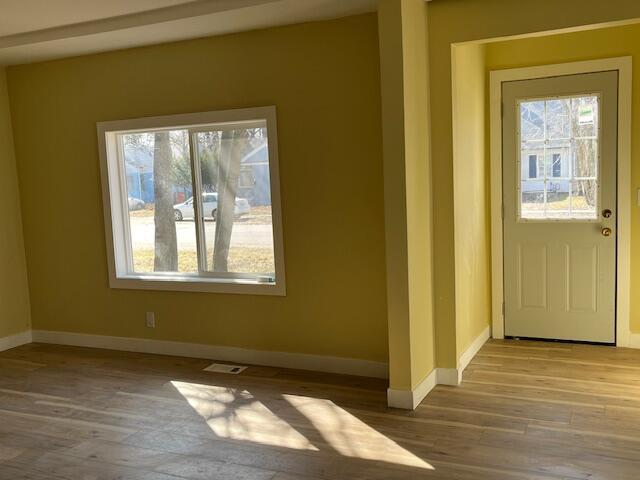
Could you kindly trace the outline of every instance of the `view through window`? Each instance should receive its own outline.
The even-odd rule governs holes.
[[[599,146],[599,97],[594,95],[560,98],[540,99],[520,102],[520,219],[547,219],[588,220],[597,218]]]
[[[109,168],[117,166],[121,185],[123,229],[114,228],[114,243],[121,243],[125,258],[125,276],[151,278],[196,279],[212,282],[248,281],[266,284],[276,284],[276,267],[272,203],[269,134],[266,120],[252,120],[243,122],[219,123],[186,127],[122,131],[107,134],[116,145],[117,159],[109,158]]]

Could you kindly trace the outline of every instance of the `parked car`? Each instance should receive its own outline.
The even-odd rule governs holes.
[[[129,196],[128,199],[128,204],[129,210],[139,210],[144,208],[146,203],[142,200],[134,197]]]
[[[174,216],[176,221],[180,221],[186,219],[194,219],[194,213],[193,196],[184,202],[176,205],[174,205]],[[215,220],[217,216],[217,211],[218,193],[203,193],[203,212],[205,217],[213,218]],[[234,213],[236,218],[240,218],[241,216],[250,212],[250,204],[245,198],[236,198],[235,203],[235,209]]]

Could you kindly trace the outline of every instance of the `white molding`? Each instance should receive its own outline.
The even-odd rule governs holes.
[[[458,386],[461,382],[462,374],[462,370],[458,368],[437,368],[437,380],[439,385]]]
[[[438,369],[438,384],[456,386],[460,385],[464,371],[478,352],[491,336],[491,327],[487,326],[476,338],[466,350],[462,354],[458,362],[458,368],[453,369],[451,368],[447,369],[443,368]]]
[[[463,372],[479,351],[489,339],[491,335],[491,327],[487,326],[485,330],[476,338],[460,357],[459,363],[458,367],[461,373]]]
[[[629,341],[627,346],[630,348],[640,349],[640,334],[635,334],[631,333],[629,337]]]
[[[208,359],[244,364],[300,369],[340,374],[382,378],[388,378],[388,367],[387,363],[357,359],[294,353],[255,350],[233,347],[136,338],[95,335],[55,331],[33,330],[33,342],[107,349],[134,352]]]
[[[0,338],[0,352],[4,351],[23,345],[28,344],[32,342],[32,334],[31,329],[20,333],[5,337]]]
[[[465,369],[481,348],[490,337],[491,328],[488,326],[472,343],[462,355],[460,359],[458,368],[435,368],[413,391],[388,389],[387,394],[388,402],[388,406],[391,407],[411,410],[415,409],[433,388],[437,385],[459,386],[462,380],[462,375]]]
[[[504,339],[504,319],[502,313],[502,306],[504,298],[503,279],[502,197],[502,129],[501,106],[502,101],[501,88],[503,82],[557,76],[616,70],[619,72],[618,105],[618,178],[617,273],[616,310],[617,332],[617,346],[625,347],[630,345],[630,311],[631,195],[631,159],[632,57],[605,58],[587,61],[490,71],[490,130],[491,232],[492,280],[492,338]]]
[[[436,386],[438,377],[438,369],[434,369],[429,375],[412,390],[402,390],[388,389],[387,393],[388,407],[410,410],[414,410],[435,386]]]

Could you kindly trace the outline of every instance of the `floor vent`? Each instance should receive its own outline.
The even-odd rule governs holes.
[[[238,374],[244,371],[248,367],[235,365],[220,364],[214,363],[205,368],[204,367],[204,371],[210,372],[232,374]]]

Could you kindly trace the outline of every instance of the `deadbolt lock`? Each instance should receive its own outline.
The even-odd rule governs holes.
[[[611,228],[605,227],[603,228],[602,228],[601,232],[603,236],[607,237],[611,236],[612,232]]]
[[[602,216],[605,218],[610,218],[612,214],[612,211],[609,209],[604,209],[602,212]]]

